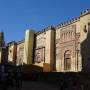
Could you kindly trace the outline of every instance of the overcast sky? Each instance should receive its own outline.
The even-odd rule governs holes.
[[[39,31],[50,25],[56,25],[60,24],[60,23],[70,19],[72,18],[80,15],[80,12],[86,9],[90,8],[90,0],[0,0],[0,31],[4,31],[5,35],[5,41],[8,42],[14,40],[18,41],[24,39],[25,30],[28,29],[32,29],[36,31]]]

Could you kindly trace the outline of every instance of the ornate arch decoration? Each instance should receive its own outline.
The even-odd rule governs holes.
[[[71,51],[70,50],[66,50],[64,54],[64,70],[69,71],[70,71],[71,67]]]

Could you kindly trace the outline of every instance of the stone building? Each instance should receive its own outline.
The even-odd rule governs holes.
[[[32,30],[26,30],[25,36],[25,40],[23,40],[19,42],[15,43],[17,42],[10,43],[8,49],[8,60],[12,61],[14,60],[17,65],[30,64],[32,64],[43,68],[43,71],[52,72],[50,71],[63,72],[72,72],[89,71],[90,69],[90,53],[89,55],[90,49],[90,13],[90,9],[88,9],[82,12],[81,13],[79,17],[76,17],[72,19],[69,21],[62,23],[61,24],[54,27],[52,26],[50,26],[46,28],[39,32],[35,32]]]
[[[8,62],[12,62],[16,63],[17,55],[17,43],[15,41],[11,41],[13,42],[9,42],[7,45],[8,49]]]
[[[24,62],[23,63],[24,59],[23,61],[24,57],[24,40],[16,42],[14,41],[10,42],[7,44],[8,52],[8,62],[12,62],[16,64],[17,65],[22,65]]]
[[[24,40],[17,42],[17,55],[16,64],[19,65],[23,65],[24,63]]]

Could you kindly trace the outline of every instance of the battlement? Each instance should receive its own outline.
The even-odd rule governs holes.
[[[80,20],[80,16],[81,17],[90,13],[90,9],[87,9],[81,12],[79,17],[75,17],[70,20],[63,22],[58,25],[54,27],[53,26],[49,26],[40,31],[36,32],[36,35],[43,33],[48,30],[52,30],[64,27],[74,23]]]
[[[23,40],[18,41],[17,44],[20,44],[25,42],[24,38]]]
[[[13,45],[17,43],[14,41],[10,41],[12,42],[7,43],[7,46]]]
[[[73,18],[70,20],[62,23],[56,26],[56,28],[61,28],[74,23],[78,21],[79,19],[80,21],[80,17],[77,17]]]
[[[37,35],[49,30],[53,30],[56,29],[52,26],[49,26],[45,28],[41,31],[36,32],[36,36]]]
[[[80,13],[80,17],[84,16],[85,15],[90,14],[90,9],[87,9],[85,10]]]
[[[71,19],[71,20],[64,22],[56,26],[56,28],[59,28],[64,27],[68,25],[72,24],[78,21],[79,20],[81,19],[79,18],[85,15],[90,14],[90,9],[87,9],[85,10],[80,13],[80,17],[76,17]]]

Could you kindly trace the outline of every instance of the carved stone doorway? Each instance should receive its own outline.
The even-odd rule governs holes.
[[[64,70],[66,71],[70,71],[71,67],[71,53],[68,49],[66,52],[65,50],[64,57]]]

